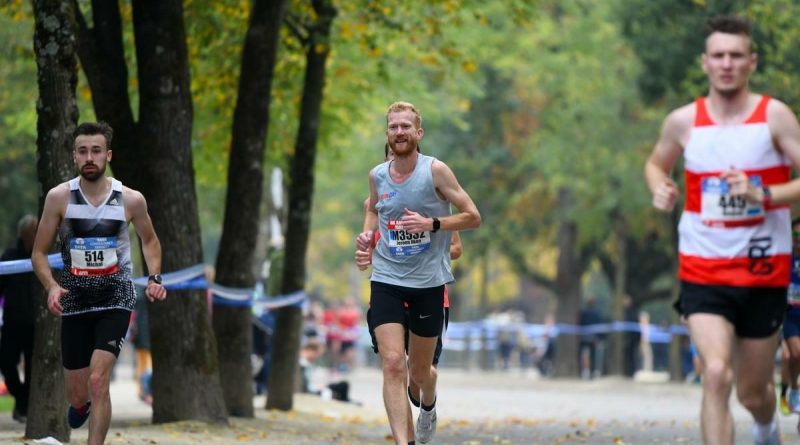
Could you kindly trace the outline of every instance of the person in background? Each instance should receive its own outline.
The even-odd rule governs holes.
[[[31,272],[0,276],[0,295],[4,295],[3,322],[0,338],[0,371],[4,376],[6,387],[15,400],[12,416],[14,420],[22,423],[26,422],[32,365],[32,358],[34,342],[35,310],[35,293],[39,288],[35,274]],[[24,215],[17,223],[17,244],[6,250],[0,258],[0,262],[30,258],[37,228],[38,220],[34,215]],[[22,357],[24,365],[24,379],[20,381],[18,367]]]

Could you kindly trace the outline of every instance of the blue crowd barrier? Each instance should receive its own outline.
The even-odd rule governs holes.
[[[162,274],[162,284],[169,290],[184,290],[211,289],[214,304],[233,306],[252,307],[256,306],[261,310],[272,310],[286,306],[304,304],[308,297],[304,290],[285,295],[274,297],[267,297],[252,288],[234,288],[222,286],[215,283],[208,283],[205,277],[205,267],[202,263],[181,270]],[[30,258],[0,262],[0,275],[33,272],[32,264]],[[48,255],[48,262],[53,269],[63,269],[63,261],[59,253]],[[148,277],[144,276],[132,279],[135,285],[141,287],[147,287]]]

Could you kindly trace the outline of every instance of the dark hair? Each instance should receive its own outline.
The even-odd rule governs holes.
[[[85,135],[104,135],[106,142],[106,149],[111,149],[111,144],[113,136],[113,129],[106,122],[101,121],[97,122],[86,122],[79,125],[73,132],[73,138],[77,139],[78,136]]]
[[[720,15],[707,18],[705,22],[705,38],[716,32],[731,34],[736,34],[745,35],[748,37],[752,37],[753,25],[751,20],[745,17],[734,15]]]

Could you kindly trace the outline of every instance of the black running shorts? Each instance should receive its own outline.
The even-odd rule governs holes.
[[[130,320],[131,312],[123,309],[112,309],[100,311],[90,312],[62,317],[61,341],[62,347],[62,358],[63,366],[69,370],[83,369],[89,366],[93,352],[97,349],[110,352],[118,357],[126,335]]]
[[[422,337],[436,337],[441,334],[444,318],[444,310],[443,306],[445,285],[429,288],[412,288],[393,285],[372,281],[371,286],[369,329],[373,331],[378,326],[388,323],[396,323],[406,326],[413,333]],[[403,304],[407,302],[407,309]]]
[[[443,348],[443,337],[446,333],[449,322],[449,307],[444,307],[444,328],[441,334],[438,336],[437,343],[432,362],[435,367],[439,364],[440,358]],[[377,354],[379,353],[378,344],[371,321],[371,309],[368,309],[367,316],[368,330],[371,338],[373,351]],[[404,325],[406,335],[405,336],[405,350],[408,351],[408,317]]]
[[[691,315],[697,313],[706,313],[720,315],[733,324],[737,336],[745,338],[763,338],[768,337],[777,331],[781,326],[787,306],[787,289],[783,287],[775,288],[738,287],[707,285],[702,285],[681,281],[681,286],[679,299],[675,306],[680,313],[687,318]]]

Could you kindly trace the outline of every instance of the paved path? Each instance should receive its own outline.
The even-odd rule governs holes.
[[[508,444],[601,444],[620,445],[643,444],[700,444],[697,417],[701,393],[697,385],[658,383],[640,383],[614,378],[604,378],[591,381],[532,379],[513,371],[488,373],[442,370],[440,375],[439,430],[432,444],[465,444],[469,445]],[[229,426],[216,426],[193,422],[159,425],[150,425],[150,408],[136,399],[134,383],[122,372],[112,386],[114,420],[107,444],[163,445],[182,444],[280,444],[303,445],[339,444],[390,444],[389,431],[382,406],[379,370],[361,369],[351,376],[351,397],[362,405],[323,400],[315,396],[299,395],[295,398],[295,413],[265,412],[263,396],[255,398],[256,419],[232,419]],[[0,444],[34,443],[22,440],[24,426],[12,422],[6,413],[0,420]],[[734,416],[737,422],[738,444],[751,444],[749,415],[734,401]],[[785,444],[800,443],[795,428],[796,417],[780,417]],[[86,427],[73,432],[72,443],[85,443]]]

